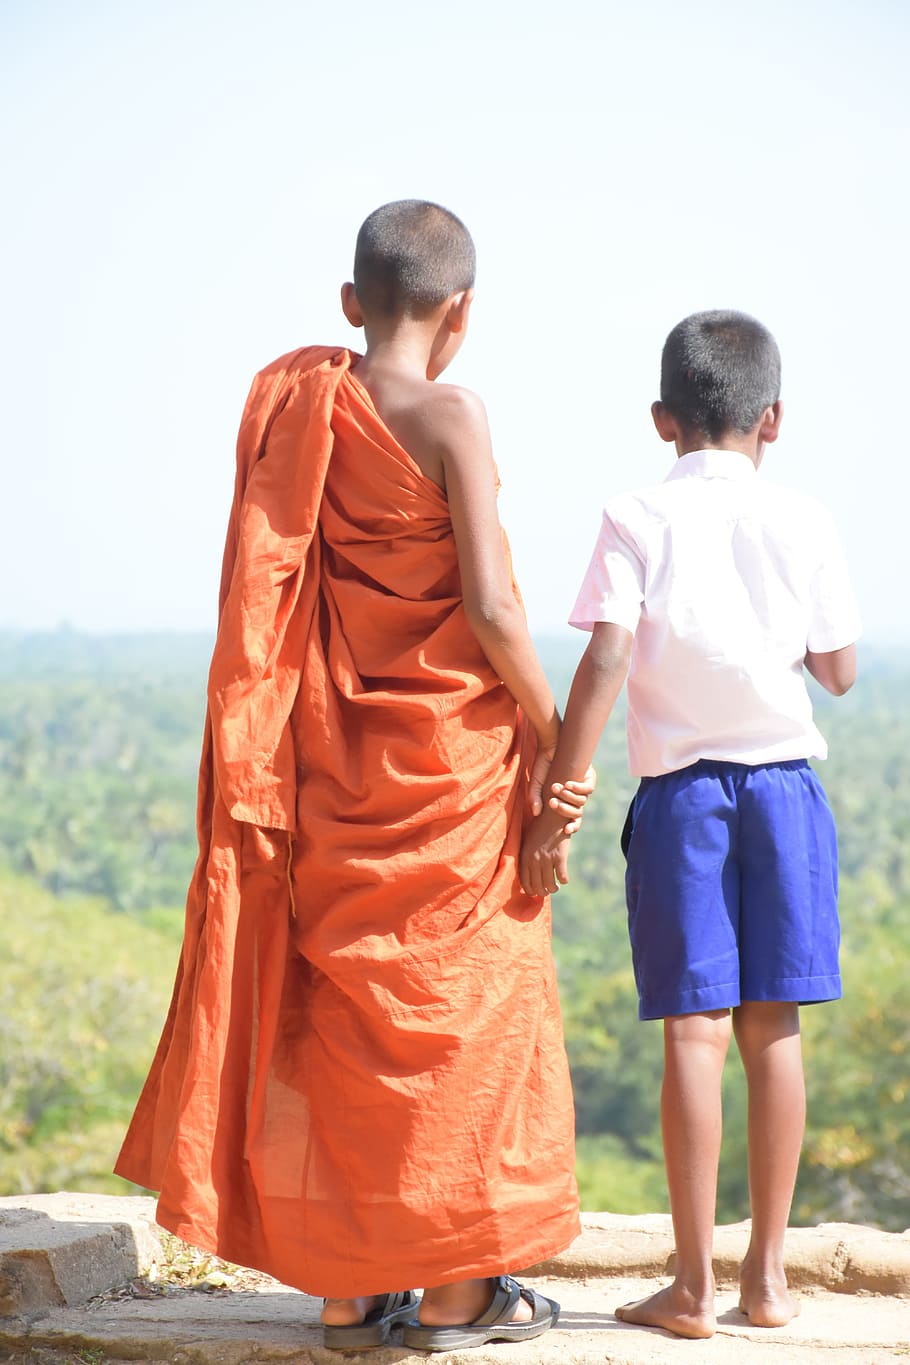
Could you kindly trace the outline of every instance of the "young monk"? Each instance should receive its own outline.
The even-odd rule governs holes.
[[[345,316],[366,334],[366,354],[313,346],[284,357],[256,376],[240,428],[236,488],[227,542],[199,792],[200,855],[189,894],[184,948],[169,1019],[116,1169],[130,1180],[161,1191],[157,1219],[190,1241],[322,1297],[325,1344],[347,1348],[381,1344],[402,1319],[406,1344],[431,1350],[534,1337],[556,1323],[558,1305],[502,1274],[563,1249],[578,1232],[571,1096],[551,954],[548,892],[557,890],[554,859],[539,895],[523,894],[516,869],[532,767],[538,790],[559,738],[560,720],[527,630],[496,511],[497,480],[483,405],[470,391],[434,382],[459,350],[469,322],[474,282],[474,244],[460,220],[435,204],[403,200],[371,213],[358,236],[353,280],[341,290]],[[580,784],[557,803],[570,831],[586,788]]]

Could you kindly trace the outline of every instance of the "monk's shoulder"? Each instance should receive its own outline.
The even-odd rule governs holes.
[[[464,387],[448,384],[441,384],[437,381],[427,385],[428,401],[436,406],[441,412],[445,412],[455,419],[469,420],[486,419],[486,410],[483,401],[477,393]]]
[[[447,449],[463,449],[466,438],[487,434],[488,426],[486,410],[482,400],[476,393],[463,387],[436,383],[428,384],[421,405],[421,419],[425,432],[440,446]]]
[[[489,450],[489,435],[485,408],[480,398],[470,390],[453,385],[399,376],[377,376],[367,373],[365,385],[381,418],[396,439],[419,465],[427,476],[442,487],[446,487],[446,467],[453,468]]]
[[[262,368],[257,372],[256,379],[269,379],[303,373],[317,368],[327,361],[332,360],[341,353],[338,346],[306,345],[295,349],[280,356]]]

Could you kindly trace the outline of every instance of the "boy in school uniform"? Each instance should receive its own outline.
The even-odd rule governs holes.
[[[787,1287],[782,1252],[804,1130],[805,1098],[799,1029],[799,1004],[839,998],[836,838],[831,811],[808,759],[826,757],[826,744],[814,723],[803,670],[837,696],[854,684],[859,619],[838,539],[829,515],[816,501],[756,477],[765,447],[778,438],[782,415],[779,353],[774,339],[759,322],[741,313],[715,311],[689,316],[672,330],[662,351],[661,398],[651,409],[658,434],[677,448],[677,463],[663,484],[611,499],[570,622],[593,633],[575,676],[550,778],[563,781],[584,771],[628,671],[628,740],[631,771],[642,779],[623,834],[630,936],[642,1019],[663,1018],[666,1041],[661,1123],[678,1263],[673,1283],[640,1302],[616,1309],[622,1321],[665,1328],[685,1337],[708,1337],[716,1330],[712,1246],[721,1127],[721,1074],[732,1033],[744,1063],[749,1093],[749,1183],[753,1231],[741,1272],[741,1308],[757,1326],[782,1326],[799,1310]],[[545,810],[526,833],[520,870],[526,891],[539,892],[551,868],[564,880],[568,845],[555,811]]]

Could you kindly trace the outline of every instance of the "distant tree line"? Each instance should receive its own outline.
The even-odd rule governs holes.
[[[0,1193],[53,1188],[124,1188],[108,1172],[164,1018],[179,945],[181,907],[195,855],[194,800],[209,642],[201,637],[140,637],[98,641],[65,632],[57,636],[0,638]],[[831,743],[831,759],[820,768],[838,819],[841,840],[844,1001],[803,1011],[809,1087],[809,1128],[794,1210],[796,1222],[849,1219],[901,1230],[910,1224],[910,998],[905,987],[910,938],[910,724],[907,712],[910,659],[894,655],[864,660],[865,672],[855,691],[837,702],[817,697],[819,723]],[[618,833],[635,784],[626,771],[622,717],[615,717],[600,748],[598,789],[573,848],[572,881],[554,900],[555,946],[575,1089],[579,1138],[579,1176],[585,1207],[631,1212],[665,1208],[659,1136],[660,1026],[638,1022],[628,951]],[[727,1071],[728,1109],[718,1211],[721,1222],[746,1217],[744,1099],[738,1065],[732,1056]],[[543,659],[557,691],[564,696],[582,642],[542,641]]]

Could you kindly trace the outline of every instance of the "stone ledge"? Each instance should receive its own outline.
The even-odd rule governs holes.
[[[842,1223],[788,1231],[786,1267],[793,1287],[808,1288],[801,1317],[771,1334],[754,1328],[736,1312],[735,1275],[749,1237],[748,1222],[716,1229],[715,1262],[720,1287],[718,1335],[696,1347],[664,1333],[628,1327],[611,1317],[614,1305],[653,1291],[655,1279],[673,1270],[673,1240],[669,1217],[586,1214],[581,1235],[567,1252],[525,1272],[564,1306],[558,1328],[535,1342],[439,1355],[440,1365],[569,1362],[573,1365],[674,1365],[815,1365],[821,1348],[829,1365],[883,1365],[910,1357],[910,1276],[910,1236]],[[93,1358],[111,1365],[140,1360],[149,1365],[261,1365],[325,1365],[329,1362],[410,1365],[428,1358],[394,1345],[362,1354],[329,1352],[321,1344],[318,1300],[276,1284],[259,1290],[206,1293],[181,1289],[156,1298],[95,1298],[145,1273],[161,1256],[152,1198],[57,1194],[0,1199],[0,1348],[0,1359],[18,1365],[66,1365]]]
[[[823,1224],[816,1227],[788,1229],[785,1250],[785,1262],[789,1281],[795,1287],[815,1286],[835,1292],[910,1295],[910,1231],[898,1234],[853,1224]],[[593,1213],[582,1215],[583,1231],[569,1249],[558,1256],[529,1268],[526,1273],[551,1277],[579,1277],[664,1276],[673,1273],[675,1258],[670,1215],[620,1215]],[[748,1244],[750,1224],[746,1222],[718,1226],[715,1231],[714,1266],[719,1286],[735,1286],[738,1282],[738,1270]]]
[[[431,1356],[407,1351],[394,1336],[390,1346],[362,1352],[331,1352],[322,1345],[318,1323],[319,1299],[282,1289],[218,1294],[192,1292],[150,1300],[124,1299],[77,1309],[56,1309],[33,1323],[0,1322],[0,1358],[10,1365],[70,1365],[90,1361],[112,1365],[141,1360],[146,1365],[362,1365],[509,1365],[721,1365],[817,1365],[821,1355],[827,1365],[906,1365],[910,1346],[910,1317],[906,1301],[881,1296],[820,1292],[803,1294],[801,1315],[785,1327],[768,1332],[754,1327],[736,1310],[736,1292],[718,1294],[718,1331],[709,1341],[685,1341],[663,1332],[627,1326],[613,1318],[613,1307],[654,1290],[653,1279],[594,1279],[583,1281],[560,1279],[537,1281],[537,1287],[561,1301],[562,1312],[555,1330],[519,1346],[500,1344]]]
[[[152,1264],[161,1247],[154,1219],[155,1201],[147,1198],[70,1194],[46,1194],[0,1198],[0,1316],[26,1316],[54,1307],[78,1305],[118,1284],[123,1284]]]

